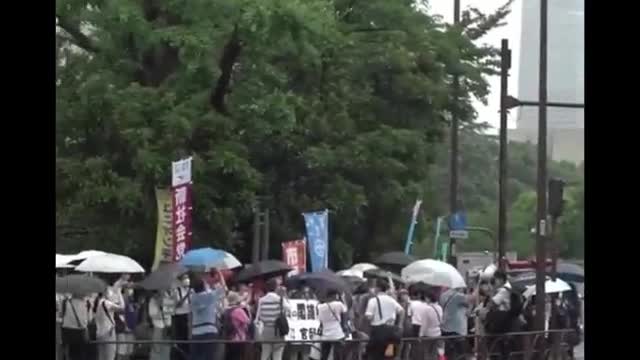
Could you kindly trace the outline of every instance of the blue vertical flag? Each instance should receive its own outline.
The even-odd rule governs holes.
[[[325,211],[315,212],[303,213],[306,228],[307,238],[309,246],[310,258],[312,272],[317,272],[328,268],[328,210],[323,210]]]

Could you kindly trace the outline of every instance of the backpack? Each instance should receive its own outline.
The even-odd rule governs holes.
[[[223,336],[223,338],[229,340],[236,334],[237,330],[232,321],[232,317],[233,311],[238,309],[245,312],[248,318],[251,320],[251,315],[248,309],[244,307],[238,306],[237,307],[229,308],[223,312],[220,321],[221,329],[221,333]],[[255,325],[253,321],[250,321],[249,322],[247,330],[247,334],[248,338],[253,339],[255,334]]]
[[[68,305],[71,306],[71,311],[73,312],[73,316],[76,323],[80,328],[81,324],[76,310],[69,298],[65,298],[62,303],[62,314],[63,322],[66,315]],[[83,329],[83,335],[81,341],[84,343],[88,343],[92,340],[89,327]],[[91,311],[91,304],[87,301],[87,312]],[[63,339],[63,343],[67,343],[71,340],[67,339]]]
[[[232,314],[238,307],[234,307],[228,309],[224,311],[221,317],[220,323],[221,327],[221,333],[224,339],[228,340],[232,338],[236,334],[237,330],[233,324],[232,319]]]
[[[149,304],[147,299],[143,304],[138,310],[137,319],[137,324],[135,329],[133,329],[134,335],[137,340],[150,340],[152,336],[153,327],[151,317],[150,319],[148,308]]]
[[[516,291],[512,289],[506,288],[509,290],[510,294],[510,306],[509,313],[510,313],[512,317],[517,317],[522,314],[522,313],[524,306],[524,300],[522,295]]]
[[[505,287],[503,287],[509,291],[510,305],[509,310],[503,311],[495,307],[488,312],[485,321],[485,328],[488,334],[500,334],[509,332],[522,312],[524,300],[521,294],[514,290]]]

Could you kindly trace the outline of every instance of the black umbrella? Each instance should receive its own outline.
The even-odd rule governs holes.
[[[311,273],[305,273],[293,276],[284,281],[287,288],[296,288],[307,285],[315,290],[317,294],[324,296],[331,290],[341,293],[346,292],[350,292],[351,288],[348,282],[330,270],[324,270],[326,271]]]
[[[374,264],[379,266],[383,266],[387,265],[395,267],[403,267],[407,266],[417,260],[413,256],[405,254],[404,252],[396,251],[392,252],[388,252],[383,254],[376,258],[373,262]]]
[[[576,264],[570,263],[566,263],[562,262],[557,264],[556,271],[557,277],[565,281],[569,282],[584,283],[584,269],[580,266]]]
[[[286,263],[276,260],[264,260],[257,263],[248,265],[242,270],[236,274],[235,281],[240,283],[249,282],[255,279],[260,278],[265,279],[283,275],[292,270]]]
[[[365,279],[362,278],[357,276],[341,276],[342,279],[349,284],[352,291],[354,290],[361,285],[365,283]]]
[[[82,296],[88,295],[94,293],[102,293],[106,290],[107,286],[106,282],[96,277],[89,276],[85,274],[76,274],[72,275],[68,275],[63,277],[56,278],[56,293],[77,295]]]
[[[398,275],[392,272],[381,269],[371,269],[364,272],[365,279],[366,278],[374,278],[388,280],[389,275],[395,284],[396,283],[404,284],[404,280]]]
[[[143,280],[136,285],[147,290],[166,290],[172,288],[175,284],[177,278],[181,275],[187,273],[188,269],[185,267],[177,263],[165,263],[167,264],[162,264],[154,271]]]
[[[536,274],[533,272],[525,272],[527,273],[522,273],[510,278],[509,281],[510,284],[513,289],[522,292],[529,286],[535,285],[536,281]]]

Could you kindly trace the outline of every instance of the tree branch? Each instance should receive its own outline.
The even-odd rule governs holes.
[[[225,103],[226,94],[230,92],[230,86],[234,65],[237,61],[243,48],[243,44],[239,37],[237,24],[236,24],[229,40],[224,47],[223,53],[219,62],[219,67],[221,73],[212,89],[209,100],[213,108],[221,114],[229,116],[230,114]]]
[[[485,15],[476,8],[471,8],[467,11],[464,12],[461,23],[468,37],[473,40],[479,39],[485,35],[491,30],[504,25],[504,20],[511,12],[511,6],[514,0],[507,0],[507,2],[498,8],[493,14]]]
[[[74,24],[67,19],[59,15],[56,15],[57,20],[57,26],[65,31],[73,40],[72,42],[77,46],[89,52],[98,53],[100,50],[87,35],[86,35],[80,30],[78,25]]]

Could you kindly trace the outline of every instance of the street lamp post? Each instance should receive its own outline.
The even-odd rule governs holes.
[[[547,26],[548,0],[540,0],[540,42],[539,65],[539,96],[538,100],[539,104],[538,135],[538,155],[537,161],[538,165],[537,178],[537,213],[536,236],[536,302],[535,306],[536,312],[535,329],[542,332],[545,328],[545,291],[547,216],[547,74],[547,35],[548,31]]]
[[[269,245],[269,210],[267,206],[265,206],[265,200],[263,196],[257,196],[253,205],[253,216],[254,214],[253,225],[252,254],[251,259],[252,263],[256,263],[259,261],[268,259]]]
[[[501,108],[508,109],[520,106],[538,106],[539,110],[538,145],[537,204],[537,223],[535,228],[536,240],[536,255],[537,261],[536,272],[537,276],[536,287],[536,294],[544,293],[545,271],[548,231],[549,226],[547,216],[547,107],[572,108],[584,108],[584,103],[547,102],[547,10],[548,0],[541,0],[540,42],[539,101],[521,100],[509,95],[502,98]],[[537,296],[536,301],[536,317],[535,324],[537,330],[544,330],[544,296]]]
[[[540,102],[536,101],[520,100],[512,96],[507,95],[505,99],[505,105],[506,109],[508,109],[520,106],[539,106]],[[572,108],[584,108],[584,103],[575,103],[559,102],[547,101],[547,107]]]
[[[511,51],[509,48],[508,39],[502,39],[501,44],[501,58],[500,77],[501,81],[500,88],[500,122],[499,145],[499,189],[498,224],[498,244],[497,248],[498,256],[498,265],[500,269],[504,269],[504,258],[506,253],[507,243],[507,210],[508,158],[507,145],[508,147],[507,130],[508,125],[507,120],[508,83],[509,70],[511,65]]]
[[[450,209],[450,213],[453,214],[457,212],[458,202],[457,196],[458,186],[458,154],[459,150],[458,133],[459,129],[458,114],[458,108],[457,110],[459,91],[459,79],[456,68],[453,77],[453,104],[451,114],[451,121],[450,138],[451,144],[450,167],[450,187],[449,191]],[[456,238],[450,238],[449,255],[448,262],[455,267],[457,267],[457,259],[455,251],[456,242]],[[458,25],[460,21],[460,0],[454,0],[454,25]]]

